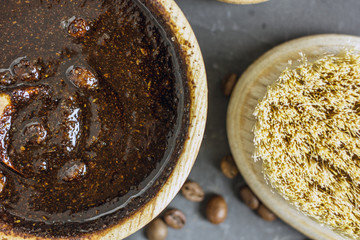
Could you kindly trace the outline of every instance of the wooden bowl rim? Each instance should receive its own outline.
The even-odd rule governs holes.
[[[270,76],[269,82],[275,80],[283,69],[278,66],[286,66],[289,59],[293,61],[300,59],[300,52],[304,53],[310,60],[315,59],[321,54],[330,54],[340,52],[346,49],[353,50],[358,53],[360,49],[360,37],[340,34],[320,34],[298,38],[281,44],[268,51],[260,57],[243,73],[235,87],[230,100],[227,113],[227,133],[232,154],[239,169],[243,177],[249,186],[264,204],[279,217],[294,228],[313,239],[324,240],[339,240],[348,238],[343,236],[320,224],[311,218],[304,215],[279,195],[264,179],[262,171],[256,164],[261,164],[261,162],[255,163],[253,159],[248,157],[250,150],[249,148],[244,148],[246,140],[241,132],[249,131],[250,123],[255,120],[254,117],[244,113],[244,111],[250,112],[248,105],[252,105],[246,97],[249,95],[252,87],[256,88],[257,84],[262,84],[259,79],[265,76]],[[246,127],[248,130],[239,126],[245,122],[248,123]],[[274,72],[274,76],[270,75]],[[243,121],[242,119],[248,119]]]
[[[218,1],[232,4],[236,4],[245,5],[256,4],[269,1],[270,0],[218,0]]]

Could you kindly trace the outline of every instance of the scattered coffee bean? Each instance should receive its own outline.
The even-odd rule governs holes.
[[[228,76],[223,82],[223,92],[225,96],[230,96],[232,92],[234,87],[238,80],[238,76],[236,74],[232,74]]]
[[[193,181],[189,180],[187,180],[181,189],[181,191],[183,195],[187,200],[195,202],[199,202],[203,201],[205,194],[201,186],[197,183]]]
[[[261,204],[257,211],[257,212],[261,218],[262,218],[267,221],[273,221],[277,219],[275,218],[277,218],[275,214],[270,211],[267,207],[262,204]]]
[[[175,229],[180,229],[184,227],[186,222],[186,218],[183,212],[177,209],[173,209],[166,211],[164,215],[164,220],[167,225]]]
[[[217,195],[213,197],[212,197],[207,204],[206,209],[206,215],[209,221],[214,224],[219,224],[225,221],[225,220],[227,216],[227,204],[225,200],[222,196],[218,195]]]
[[[149,240],[165,240],[167,236],[168,232],[167,226],[166,225],[163,220],[162,220],[159,218],[155,218],[153,221],[148,224],[145,231],[146,231],[146,235]]]
[[[240,197],[242,200],[250,209],[255,210],[259,208],[260,204],[260,203],[258,199],[248,186],[245,186],[240,189]]]
[[[236,165],[232,156],[230,155],[223,157],[220,164],[220,167],[224,175],[229,178],[232,179],[238,175],[239,173],[238,169]]]

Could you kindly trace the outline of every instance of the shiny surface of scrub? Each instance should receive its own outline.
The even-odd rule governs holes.
[[[72,236],[104,228],[117,222],[137,209],[156,193],[171,171],[171,162],[175,161],[181,151],[187,124],[188,92],[176,55],[176,50],[167,38],[171,37],[140,2],[127,0],[119,1],[95,1],[5,1],[0,4],[0,143],[0,211],[2,215],[1,224],[10,226],[17,231],[43,236]],[[167,175],[162,174],[165,168],[170,170]]]

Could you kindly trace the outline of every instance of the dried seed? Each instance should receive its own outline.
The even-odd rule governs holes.
[[[254,113],[256,120],[254,127],[255,159],[262,161],[263,171],[269,183],[301,210],[305,214],[353,238],[358,238],[360,231],[360,226],[359,194],[358,189],[360,172],[359,161],[360,141],[359,137],[360,127],[360,110],[359,106],[360,92],[360,55],[345,51],[341,51],[338,55],[326,55],[313,62],[308,61],[305,56],[292,67],[286,68],[272,85],[268,86],[266,94],[256,107]]]

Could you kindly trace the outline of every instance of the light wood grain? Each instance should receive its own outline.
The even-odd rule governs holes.
[[[251,4],[255,4],[265,2],[269,0],[218,0],[218,1],[227,3],[236,4],[246,5]]]
[[[273,49],[266,53],[251,65],[242,75],[233,92],[228,109],[227,118],[227,132],[231,150],[238,167],[245,180],[262,202],[266,205],[283,220],[312,239],[323,240],[337,240],[348,239],[341,236],[337,233],[304,215],[280,196],[271,186],[266,183],[262,171],[262,161],[254,162],[252,156],[254,149],[253,139],[254,137],[252,130],[254,126],[255,120],[253,113],[258,102],[265,94],[268,85],[274,82],[285,68],[289,66],[288,61],[293,61],[292,68],[298,64],[297,60],[301,58],[300,52],[304,53],[310,61],[314,60],[326,54],[335,54],[345,50],[352,50],[355,52],[360,52],[360,37],[344,35],[329,34],[325,35],[318,35],[301,38],[285,43]]]
[[[176,195],[189,175],[198,153],[203,137],[207,114],[207,82],[205,68],[201,52],[195,36],[187,20],[179,8],[173,0],[148,0],[154,6],[160,6],[165,10],[163,14],[170,17],[167,22],[181,46],[181,50],[186,58],[187,72],[190,84],[191,92],[190,123],[188,131],[188,138],[185,142],[183,151],[173,171],[167,181],[156,196],[140,209],[124,221],[117,225],[103,231],[83,236],[82,239],[122,239],[128,236],[143,227],[159,214],[170,202]],[[0,239],[7,239],[20,240],[25,238],[18,237],[13,233],[9,235],[0,232]],[[34,240],[39,238],[28,236],[27,240]]]

